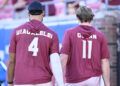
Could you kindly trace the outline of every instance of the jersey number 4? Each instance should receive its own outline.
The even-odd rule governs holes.
[[[28,48],[28,51],[34,52],[33,53],[32,57],[33,56],[37,56],[38,50],[38,37],[35,37],[30,44]]]
[[[86,59],[87,57],[86,53],[87,54],[86,52],[89,51],[88,52],[88,59],[91,59],[92,45],[92,41],[91,40],[85,41],[87,40],[83,40],[83,53],[82,58]],[[88,43],[88,50],[86,51],[87,47],[86,44],[87,46],[87,41]]]

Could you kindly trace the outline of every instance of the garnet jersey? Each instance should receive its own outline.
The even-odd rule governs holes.
[[[93,27],[89,26],[80,25],[74,28],[70,29],[69,29],[66,31],[64,36],[62,45],[61,54],[67,54],[69,56],[66,68],[66,81],[69,83],[75,83],[80,82],[86,80],[91,77],[98,76],[102,74],[101,65],[101,59],[107,58],[111,57],[109,56],[109,52],[108,50],[106,41],[104,35],[100,32],[94,29]]]
[[[40,22],[35,20],[30,20],[32,21],[28,22],[21,26],[15,29],[14,30],[12,34],[10,43],[9,52],[12,53],[16,53],[16,62],[15,66],[14,81],[15,84],[36,84],[45,83],[51,81],[52,73],[49,65],[50,59],[50,54],[54,53],[58,53],[59,51],[59,43],[57,35],[51,30],[45,26]]]

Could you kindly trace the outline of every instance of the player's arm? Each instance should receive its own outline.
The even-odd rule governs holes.
[[[102,72],[105,85],[106,86],[110,86],[110,67],[109,60],[110,56],[109,51],[107,45],[106,38],[105,40],[104,34],[102,39],[101,46],[101,57],[102,55],[101,62]]]
[[[58,85],[59,86],[64,86],[63,75],[61,63],[59,53],[58,55],[59,51],[59,42],[57,34],[54,34],[53,38],[52,39],[52,43],[50,49],[50,54],[51,52],[50,57],[50,62],[52,71],[56,81]]]
[[[59,86],[64,86],[63,75],[62,68],[60,60],[60,57],[58,53],[54,53],[50,55],[50,62],[53,74],[58,85]]]
[[[13,86],[14,73],[15,67],[15,57],[16,57],[15,53],[10,53],[9,56],[8,69],[7,73],[8,75],[8,84],[9,86]]]
[[[14,75],[15,65],[16,51],[16,33],[15,29],[14,29],[11,35],[10,43],[9,50],[9,57],[8,68],[7,73],[8,75],[7,74],[8,80],[8,86],[13,86]]]
[[[110,69],[109,60],[107,59],[102,59],[101,61],[102,69],[103,77],[105,85],[106,86],[110,86]]]
[[[0,5],[0,9],[3,8],[4,8],[4,7],[8,2],[8,0],[4,0],[2,4]]]
[[[61,52],[60,58],[61,58],[62,67],[63,71],[65,70],[68,59],[68,56],[70,52],[70,48],[71,44],[70,41],[71,43],[69,33],[67,30],[64,35],[63,42],[62,43],[62,47],[60,52]]]
[[[68,55],[66,54],[62,54],[60,55],[62,67],[63,73],[65,70],[68,59]]]

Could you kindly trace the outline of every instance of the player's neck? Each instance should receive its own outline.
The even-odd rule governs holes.
[[[36,20],[42,22],[44,20],[41,18],[35,17],[31,17],[30,20]]]
[[[88,22],[84,22],[79,25],[85,25],[90,26],[90,23]]]

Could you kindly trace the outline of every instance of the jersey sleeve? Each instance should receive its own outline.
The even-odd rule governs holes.
[[[65,54],[69,55],[70,51],[70,38],[68,32],[69,31],[66,31],[63,38],[62,47],[60,52],[61,54]]]
[[[11,35],[10,44],[9,49],[9,53],[16,53],[16,34],[14,29]]]
[[[53,38],[52,39],[52,43],[50,49],[50,54],[55,53],[59,53],[59,42],[57,34],[54,34]]]
[[[110,54],[107,46],[107,42],[104,36],[103,34],[103,36],[101,46],[101,56],[102,54],[101,59],[107,58],[110,58]]]

